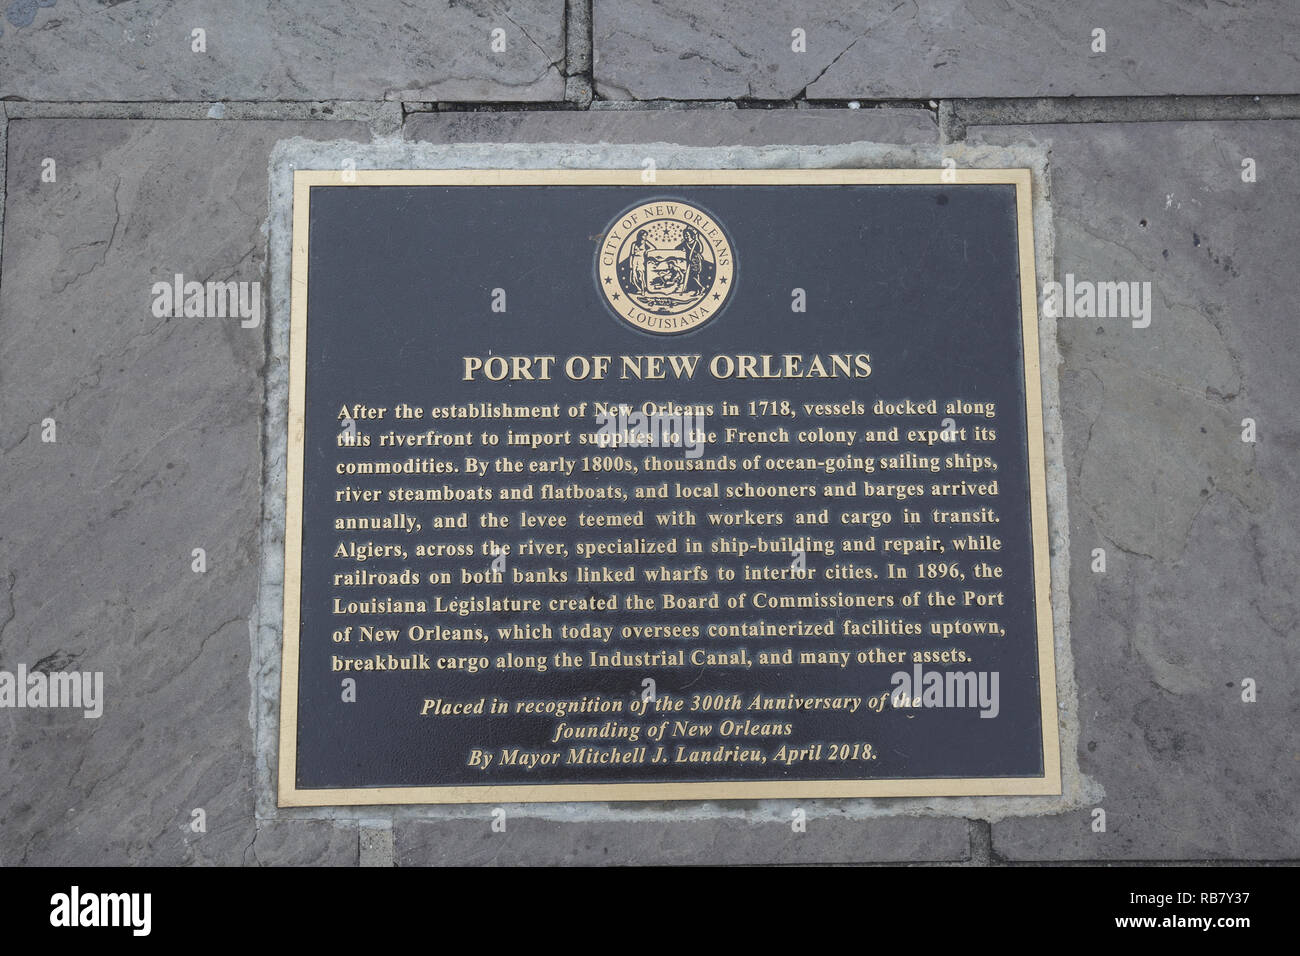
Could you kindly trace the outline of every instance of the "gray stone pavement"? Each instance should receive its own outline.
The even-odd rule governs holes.
[[[563,99],[565,47],[564,0],[435,4],[373,0],[313,3],[267,3],[263,0],[178,0],[166,4],[63,0],[37,4],[10,1],[0,43],[0,96],[43,101],[380,100],[488,100],[518,102]],[[31,22],[13,11],[31,7]]]
[[[966,822],[957,818],[922,820],[900,817],[840,822],[832,818],[811,820],[806,833],[792,833],[789,817],[774,815],[769,822],[749,823],[732,818],[612,822],[568,822],[534,817],[524,813],[516,820],[507,815],[504,833],[492,832],[482,820],[401,821],[394,825],[395,861],[398,866],[437,865],[589,865],[792,864],[965,862],[969,855],[969,836]]]
[[[647,4],[631,0],[598,0],[593,9],[594,76],[597,93],[612,99],[732,99],[785,100],[803,96],[815,100],[1057,96],[1270,93],[1294,93],[1297,58],[1294,38],[1300,30],[1300,7],[1286,0],[1247,4],[1181,4],[1104,0],[1084,4],[1039,0],[1011,3],[994,0],[936,0],[914,3],[837,3],[830,0],[783,0],[774,4],[729,0],[711,4],[674,0]]]
[[[5,4],[0,46],[0,388],[0,664],[105,671],[111,704],[97,721],[58,711],[0,713],[0,864],[340,864],[720,862],[1022,862],[1069,860],[1298,860],[1300,856],[1296,619],[1297,521],[1295,261],[1299,75],[1294,44],[1300,7],[1280,0],[1249,5],[930,3],[873,14],[874,5],[608,2],[418,3],[17,3]],[[150,286],[173,275],[269,282],[266,259],[267,156],[282,137],[367,140],[395,134],[409,140],[726,144],[944,143],[959,163],[964,142],[1048,146],[1057,279],[1151,281],[1155,303],[1149,329],[1118,319],[1058,321],[1073,568],[1070,582],[1083,770],[1105,788],[1106,832],[1093,832],[1091,811],[980,824],[949,817],[817,818],[797,837],[783,818],[755,825],[695,804],[647,820],[595,824],[512,811],[505,834],[491,834],[487,816],[432,820],[402,814],[392,824],[255,817],[249,633],[257,596],[265,326],[154,317]],[[1107,54],[1088,50],[1096,26],[1107,30]],[[793,28],[806,30],[807,53],[789,50]],[[1257,422],[1258,442],[1241,442],[1242,419]],[[1244,679],[1258,683],[1258,702],[1241,701]],[[1106,572],[1092,572],[1094,548],[1106,549]],[[205,549],[207,571],[192,571],[193,548]],[[191,50],[193,28],[205,30],[206,52]],[[1255,160],[1256,182],[1241,181],[1245,158]],[[56,161],[56,181],[41,181],[46,158]],[[746,109],[764,99],[790,108]],[[40,440],[50,417],[58,440]]]
[[[1300,564],[1296,407],[1300,296],[1283,258],[1300,246],[1300,219],[1294,210],[1299,122],[973,127],[971,142],[1036,142],[1050,147],[1058,277],[1151,281],[1155,302],[1150,328],[1136,329],[1126,319],[1060,319],[1062,405],[1071,482],[1072,624],[1080,703],[1082,768],[1106,788],[1107,833],[1092,833],[1087,817],[1006,820],[993,826],[994,852],[1010,859],[1294,859],[1300,856],[1300,824],[1294,811],[1300,779],[1296,580]],[[1242,678],[1257,682],[1258,703],[1242,703]],[[1092,551],[1107,549],[1107,571],[1092,573]],[[1240,440],[1245,418],[1257,422],[1258,443]],[[1257,182],[1242,182],[1242,160],[1256,163]]]
[[[98,720],[65,711],[3,711],[0,863],[166,863],[337,858],[340,837],[327,825],[275,829],[259,848],[253,812],[249,677],[249,615],[256,597],[261,475],[259,415],[265,327],[242,329],[238,320],[201,321],[153,317],[151,285],[178,272],[197,279],[262,281],[265,266],[266,164],[273,143],[293,135],[369,138],[358,124],[167,122],[100,120],[17,120],[9,124],[6,236],[0,297],[0,439],[6,481],[0,501],[0,540],[10,613],[0,633],[0,666],[103,671],[111,700]],[[41,183],[42,158],[57,157],[57,182]],[[206,551],[206,573],[192,571],[194,548]],[[54,419],[56,442],[41,441],[42,421]],[[204,810],[206,833],[190,830],[195,809]]]

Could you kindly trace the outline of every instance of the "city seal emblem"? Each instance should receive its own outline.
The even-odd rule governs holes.
[[[731,296],[735,277],[735,259],[729,236],[712,216],[692,205],[669,199],[657,199],[634,206],[608,225],[597,253],[597,283],[606,303],[618,318],[643,331],[662,335],[679,334],[699,328],[718,314]]]

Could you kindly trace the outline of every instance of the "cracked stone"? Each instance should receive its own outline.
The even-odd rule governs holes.
[[[846,5],[825,0],[791,0],[762,4],[723,0],[706,9],[687,0],[662,0],[651,5],[627,0],[601,0],[594,12],[594,73],[598,95],[612,99],[793,99],[922,99],[946,97],[998,97],[1268,93],[1297,93],[1295,54],[1287,38],[1300,33],[1300,8],[1288,0],[1238,4],[1152,5],[1110,0],[1078,5],[1039,0],[1010,4],[996,0],[935,0],[926,4]],[[1093,29],[1106,30],[1106,53],[1093,52]],[[794,29],[805,31],[806,53],[792,50]]]
[[[179,0],[166,4],[105,4],[82,0],[63,0],[53,20],[44,11],[32,28],[11,30],[0,45],[0,96],[37,100],[171,101],[348,99],[558,101],[564,95],[564,0],[517,0],[508,4],[485,0],[469,0],[433,10],[422,4],[394,4],[379,0],[266,3],[262,0],[227,0],[219,5],[200,0]],[[191,30],[205,30],[206,51],[192,51]],[[492,50],[492,30],[504,30],[505,50]]]
[[[254,835],[254,763],[250,708],[250,620],[257,598],[261,471],[261,411],[265,329],[241,329],[238,320],[155,318],[151,311],[151,283],[179,271],[192,278],[224,277],[265,283],[266,161],[276,140],[294,135],[368,138],[359,123],[78,120],[15,120],[9,124],[6,240],[0,296],[0,445],[8,449],[0,501],[0,546],[9,583],[0,651],[7,666],[41,661],[104,673],[104,714],[96,720],[65,710],[10,712],[0,751],[0,862],[55,865],[226,863],[337,858],[332,838],[277,849],[273,840],[248,855]],[[59,157],[58,182],[40,183],[41,158]],[[41,442],[39,422],[56,418],[57,442]],[[192,572],[192,548],[206,549],[207,573]],[[206,811],[206,833],[189,829],[195,808]]]
[[[358,832],[356,824],[345,822],[292,820],[258,821],[255,840],[249,845],[242,861],[243,865],[270,866],[356,866],[358,862]]]

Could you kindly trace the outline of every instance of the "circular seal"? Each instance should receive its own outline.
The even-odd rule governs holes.
[[[670,199],[656,199],[637,205],[613,221],[607,228],[597,255],[597,282],[605,301],[619,318],[642,331],[658,334],[680,334],[697,328],[717,315],[729,299],[734,284],[735,262],[731,242],[722,227],[708,214],[693,205]]]

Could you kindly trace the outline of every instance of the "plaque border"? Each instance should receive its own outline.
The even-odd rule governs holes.
[[[1060,795],[1062,790],[1049,546],[1031,180],[1030,169],[730,169],[658,170],[653,184],[644,183],[639,169],[600,169],[295,170],[293,176],[291,287],[281,670],[279,710],[277,803],[279,807],[560,802],[590,802],[816,798],[1010,796]],[[514,186],[529,185],[707,186],[712,185],[970,185],[1009,184],[1015,186],[1024,381],[1036,617],[1041,739],[1044,773],[1041,777],[940,777],[851,780],[744,781],[328,788],[299,789],[296,785],[306,352],[309,224],[311,187],[414,185]]]

